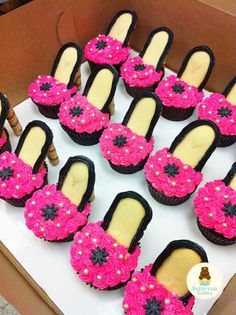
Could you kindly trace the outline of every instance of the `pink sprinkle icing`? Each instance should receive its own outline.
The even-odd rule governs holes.
[[[90,134],[96,131],[98,131],[107,127],[109,123],[110,115],[107,113],[103,113],[96,107],[89,103],[86,97],[79,94],[77,94],[72,98],[66,101],[61,104],[58,116],[61,124],[71,129],[76,131],[77,133],[81,133],[86,132]]]
[[[206,183],[203,187],[199,189],[197,195],[194,200],[195,209],[195,213],[199,220],[201,224],[205,227],[209,229],[214,229],[214,231],[222,235],[226,238],[230,239],[236,237],[236,191],[231,188],[230,186],[226,186],[225,183],[220,180],[216,180],[211,182]]]
[[[26,209],[24,214],[26,222],[26,226],[38,237],[51,241],[62,240],[77,232],[79,229],[87,223],[87,218],[91,210],[91,204],[88,202],[82,212],[79,212],[76,205],[71,202],[63,193],[62,191],[57,190],[56,185],[47,185],[41,190],[37,190],[30,199],[27,200],[26,205]],[[44,216],[47,209],[53,209],[52,215]]]
[[[125,61],[129,56],[130,54],[130,47],[123,47],[123,43],[112,37],[108,35],[98,35],[97,37],[90,40],[85,47],[84,52],[85,58],[90,61],[99,64],[118,64]]]
[[[63,101],[69,98],[77,91],[77,87],[75,85],[72,89],[67,89],[67,85],[65,83],[61,83],[53,77],[48,75],[39,75],[35,81],[29,85],[28,92],[30,98],[36,103],[42,105],[51,105],[53,106],[61,104]]]
[[[198,115],[200,119],[207,119],[211,120],[218,126],[220,130],[223,135],[229,135],[236,136],[236,107],[227,101],[224,95],[216,93],[212,93],[208,98],[204,99],[202,103],[199,106],[198,111]]]
[[[0,148],[7,142],[7,138],[3,136],[1,136],[0,139]]]
[[[153,149],[154,145],[154,140],[153,136],[148,143],[146,138],[139,135],[133,132],[127,127],[119,123],[113,123],[104,131],[100,139],[100,145],[101,151],[105,159],[110,160],[113,164],[118,165],[128,166],[133,165],[137,165],[149,155]],[[116,141],[123,141],[124,145],[122,146],[115,145]]]
[[[17,157],[15,153],[10,153],[6,151],[0,155],[0,196],[8,199],[11,198],[16,198],[20,199],[26,195],[31,193],[36,189],[40,188],[44,182],[44,178],[47,173],[45,167],[41,168],[39,172],[34,174],[32,172],[32,167],[26,163],[18,157]]]
[[[162,193],[168,197],[172,197],[175,196],[179,198],[184,197],[189,194],[193,192],[202,180],[202,174],[199,172],[197,172],[189,165],[184,164],[181,160],[173,156],[168,150],[168,148],[164,148],[164,149],[157,151],[155,155],[150,156],[147,162],[144,167],[145,176],[148,181],[154,188]]]
[[[127,248],[120,244],[119,245],[112,236],[105,232],[101,225],[102,221],[96,223],[90,223],[74,236],[74,244],[73,244],[70,251],[71,260],[71,265],[76,271],[83,282],[90,284],[99,289],[106,289],[114,287],[129,280],[133,271],[137,265],[138,258],[140,254],[140,249],[138,245],[132,254],[129,253]],[[94,251],[97,252],[102,250],[104,253],[104,260],[100,266],[98,262],[94,263],[93,259],[94,255]]]
[[[192,308],[194,301],[194,297],[190,298],[186,307],[184,305],[176,294],[169,291],[161,284],[157,280],[150,272],[152,268],[152,263],[143,269],[143,271],[137,272],[134,273],[131,279],[126,286],[125,291],[123,302],[123,309],[127,315],[145,315],[150,314],[147,312],[149,303],[158,304],[162,310],[159,311],[161,315],[193,315]]]
[[[137,56],[127,60],[122,66],[121,69],[121,76],[124,81],[130,86],[133,87],[146,87],[151,86],[160,81],[163,75],[163,71],[161,69],[158,73],[154,67],[155,66],[144,63],[143,59],[141,57]]]
[[[172,106],[178,108],[184,108],[195,107],[202,99],[204,95],[203,91],[198,91],[196,87],[192,86],[180,79],[175,75],[170,75],[164,80],[159,83],[157,88],[155,92],[160,98],[165,106]]]

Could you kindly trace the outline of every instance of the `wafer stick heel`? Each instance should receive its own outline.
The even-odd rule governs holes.
[[[7,119],[10,125],[13,130],[13,131],[16,136],[20,136],[22,132],[22,127],[14,110],[10,105],[8,114]]]
[[[59,158],[55,147],[53,143],[52,143],[49,148],[47,155],[48,158],[51,164],[55,166],[59,164]]]
[[[80,67],[79,67],[75,80],[75,85],[77,86],[77,90],[80,90],[81,86],[81,71]]]

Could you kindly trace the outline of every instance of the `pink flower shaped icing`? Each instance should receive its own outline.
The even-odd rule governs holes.
[[[7,139],[6,137],[2,136],[0,138],[0,148],[6,143]]]
[[[226,186],[225,183],[220,180],[216,180],[211,182],[206,183],[203,187],[199,189],[197,195],[194,200],[195,209],[195,213],[199,220],[201,224],[205,227],[209,229],[214,229],[217,233],[221,234],[226,238],[230,239],[236,237],[236,191],[231,188],[230,186]]]
[[[236,106],[234,106],[226,100],[225,96],[221,94],[215,93],[213,93],[200,104],[198,110],[198,115],[200,119],[208,119],[213,121],[219,128],[222,134],[227,135],[231,135],[235,136],[236,134]]]
[[[20,199],[26,195],[31,193],[36,189],[40,188],[44,182],[44,178],[47,173],[47,171],[44,166],[38,173],[32,174],[32,167],[26,163],[18,157],[17,157],[15,153],[10,153],[6,151],[0,155],[0,196],[8,199],[11,198],[16,198]]]
[[[155,155],[149,157],[147,162],[144,167],[144,171],[147,179],[155,189],[159,191],[168,197],[172,197],[175,196],[179,198],[184,197],[189,194],[193,192],[202,180],[202,174],[199,172],[197,172],[189,165],[184,164],[181,160],[173,156],[168,150],[168,148],[164,148],[164,149],[157,151]]]
[[[129,253],[127,248],[120,244],[118,244],[112,236],[105,232],[101,225],[102,221],[96,223],[90,223],[74,236],[74,244],[73,244],[70,251],[71,261],[71,265],[78,273],[80,278],[83,282],[91,284],[95,287],[101,289],[106,289],[114,287],[129,280],[132,272],[136,267],[138,258],[140,254],[140,249],[138,245],[132,254]]]
[[[75,85],[72,89],[67,89],[67,85],[65,83],[61,83],[53,77],[48,75],[39,75],[35,81],[29,85],[28,92],[29,96],[34,102],[39,104],[42,105],[59,105],[65,100],[69,98],[77,91],[77,87]]]
[[[162,101],[164,106],[173,106],[177,108],[184,108],[195,107],[202,99],[204,95],[203,91],[198,91],[196,87],[191,86],[179,78],[175,75],[170,75],[164,80],[159,83],[157,88],[155,91]]]
[[[97,37],[90,40],[87,44],[84,49],[84,54],[86,59],[92,62],[99,64],[118,64],[125,61],[128,58],[130,54],[130,47],[123,47],[123,43],[112,37],[108,35],[98,35]]]
[[[135,272],[132,277],[131,281],[126,285],[124,298],[123,303],[123,307],[126,314],[131,315],[140,315],[155,314],[151,312],[152,308],[156,306],[156,309],[159,310],[158,314],[165,315],[193,315],[193,312],[191,311],[194,301],[194,297],[191,298],[186,306],[181,302],[176,294],[172,293],[166,289],[163,285],[159,283],[155,277],[151,275],[152,264],[151,264],[144,268],[142,272]]]
[[[47,185],[41,190],[37,190],[30,199],[27,200],[26,205],[26,209],[24,214],[26,222],[26,226],[38,237],[51,241],[58,240],[62,240],[77,232],[80,227],[84,226],[87,222],[87,218],[91,210],[91,204],[88,202],[82,212],[79,212],[76,205],[71,202],[62,192],[56,189],[56,185]]]
[[[86,97],[79,94],[77,94],[72,98],[66,101],[61,104],[58,116],[61,124],[71,129],[76,131],[77,133],[81,133],[86,132],[90,134],[96,131],[98,131],[107,127],[109,123],[110,115],[106,113],[102,113],[98,108],[89,103]]]
[[[147,142],[146,138],[134,133],[127,127],[119,123],[112,123],[103,133],[100,139],[100,145],[101,151],[105,159],[109,160],[111,162],[116,165],[124,165],[122,166],[137,165],[148,156],[153,149],[154,145],[154,141],[153,136],[149,142]]]
[[[122,78],[129,86],[134,87],[147,87],[152,85],[160,81],[164,72],[161,69],[158,73],[153,65],[145,64],[142,58],[138,56],[137,56],[127,60],[122,66],[121,69],[121,74]]]

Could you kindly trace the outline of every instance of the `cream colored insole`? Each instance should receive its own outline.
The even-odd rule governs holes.
[[[145,210],[142,204],[133,198],[128,197],[123,199],[119,202],[111,220],[111,221],[107,230],[107,233],[114,237],[118,243],[123,245],[128,248],[142,220],[145,215]]]
[[[132,15],[129,13],[125,13],[121,15],[120,15],[112,27],[108,35],[122,42],[124,41],[127,35],[128,30],[132,22]]]
[[[208,70],[210,62],[210,57],[208,53],[204,51],[198,51],[194,53],[193,53],[189,60],[185,69],[181,77],[181,79],[190,85],[192,85],[198,88],[204,79]]]
[[[113,73],[108,69],[101,69],[97,74],[91,86],[87,95],[87,98],[90,103],[95,106],[100,110],[102,109],[108,98],[111,92],[112,85],[113,79]]]
[[[156,103],[154,99],[149,97],[143,97],[143,98],[139,100],[134,109],[128,122],[127,127],[128,127],[134,132],[141,136],[145,137],[147,133],[150,126],[150,123],[154,115],[156,107]]]
[[[174,292],[176,294],[180,297],[185,295],[188,291],[186,281],[187,275],[190,269],[195,265],[202,261],[200,256],[194,251],[190,249],[180,248],[182,249],[175,249],[171,254],[164,262],[158,270],[157,269],[156,279],[167,288],[170,292]]]
[[[143,59],[145,63],[153,65],[156,68],[157,65],[161,56],[163,53],[168,42],[169,36],[167,32],[163,31],[156,33],[153,37],[143,57]]]
[[[41,153],[42,148],[45,143],[46,139],[46,135],[44,131],[44,130],[39,127],[32,127],[28,133],[25,139],[22,147],[19,154],[19,158],[20,158],[26,163],[34,167],[34,165]]]
[[[72,47],[68,47],[70,48],[66,48],[61,56],[60,60],[58,65],[54,76],[59,82],[67,84],[69,83],[70,77],[77,60],[78,57],[76,48]]]
[[[213,142],[215,138],[215,134],[213,129],[209,126],[207,125],[203,125],[195,128],[190,131],[177,146],[174,151],[173,154],[175,157],[179,158],[182,162],[192,166],[194,168],[199,162],[205,154],[208,149]]]
[[[236,175],[234,175],[234,176],[230,182],[229,186],[235,190],[236,192]]]
[[[88,168],[86,164],[82,162],[76,162],[71,165],[71,166],[65,177],[61,190],[64,194],[66,196],[76,205],[79,205],[81,201],[83,196],[87,189],[89,177],[89,173]]]
[[[227,98],[226,98],[232,105],[236,105],[236,85],[235,83],[231,90],[227,96]]]

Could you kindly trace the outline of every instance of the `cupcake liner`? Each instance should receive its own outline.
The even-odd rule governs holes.
[[[175,121],[179,121],[184,120],[190,117],[193,113],[195,109],[195,107],[183,108],[177,108],[173,106],[166,106],[162,104],[162,113],[161,115],[165,118],[169,120]]]
[[[121,288],[127,285],[127,284],[130,280],[131,279],[134,272],[134,269],[130,274],[130,278],[125,282],[123,282],[115,286],[106,288],[107,289],[100,289],[96,287],[91,283],[86,283],[86,285],[91,286],[89,287],[96,289],[94,290],[105,291],[113,291]]]
[[[175,197],[168,197],[164,195],[164,194],[157,190],[152,186],[150,182],[147,181],[148,185],[148,188],[150,193],[155,200],[162,204],[170,206],[174,206],[179,205],[183,203],[189,199],[191,195],[191,194],[186,195],[186,196],[181,198]]]
[[[143,169],[143,168],[147,161],[149,154],[145,159],[141,161],[136,165],[125,166],[121,165],[116,165],[109,161],[108,161],[112,169],[119,173],[124,174],[132,174],[137,172]]]
[[[226,147],[231,145],[235,143],[236,141],[236,136],[232,135],[227,135],[221,134],[220,138],[220,142],[218,146],[221,147]]]
[[[39,112],[43,115],[48,118],[54,119],[58,119],[58,115],[59,109],[61,104],[53,105],[42,105],[34,102],[37,106],[39,110]]]
[[[228,239],[226,238],[222,235],[214,231],[214,229],[209,229],[205,227],[200,223],[199,219],[197,219],[197,224],[199,229],[204,236],[211,242],[218,245],[225,246],[231,245],[236,243],[236,238]]]
[[[118,72],[120,76],[120,69],[123,64],[123,63],[126,61],[122,62],[118,64],[111,64],[111,66],[113,66]],[[97,64],[88,60],[88,61],[90,68],[91,72],[99,65],[101,64]]]
[[[158,83],[156,83],[152,85],[145,87],[134,87],[136,86],[132,87],[130,86],[124,81],[125,88],[127,92],[130,96],[135,97],[139,96],[143,93],[148,91],[151,92],[155,92],[156,86],[157,88]]]
[[[90,134],[86,132],[81,133],[77,133],[77,132],[61,124],[61,126],[64,130],[69,136],[73,141],[81,145],[87,146],[96,144],[98,143],[103,131],[104,131],[104,128],[98,131],[96,131]]]

